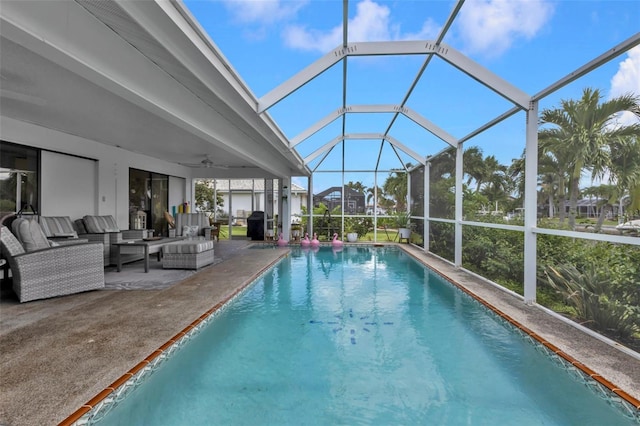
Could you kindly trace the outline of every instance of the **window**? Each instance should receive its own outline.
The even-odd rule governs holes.
[[[0,217],[22,210],[29,213],[39,211],[39,181],[40,159],[40,150],[33,148],[4,141],[0,141]]]

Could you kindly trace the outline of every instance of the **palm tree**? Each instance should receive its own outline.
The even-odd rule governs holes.
[[[401,212],[406,211],[407,182],[407,173],[394,171],[388,176],[383,185],[384,193],[388,195],[395,200],[396,211]]]
[[[520,158],[512,159],[512,163],[507,169],[507,176],[513,183],[513,188],[514,192],[518,197],[518,203],[521,205],[525,190],[525,157],[526,153],[524,151]]]
[[[595,196],[598,200],[596,206],[600,208],[598,216],[598,220],[594,228],[595,232],[600,232],[606,216],[607,211],[611,209],[614,204],[617,203],[620,195],[617,186],[604,184],[584,189],[583,195]]]
[[[491,203],[495,205],[497,211],[497,202],[504,201],[508,198],[512,188],[511,182],[507,177],[507,167],[499,163],[495,156],[492,155],[485,158],[484,162],[485,168],[485,176],[483,177],[484,183],[480,192],[487,197]]]
[[[450,147],[445,150],[435,157],[429,158],[429,180],[430,184],[429,191],[430,195],[429,202],[430,215],[434,217],[447,218],[453,218],[454,214],[455,198],[455,180],[456,158],[456,148]]]
[[[548,124],[552,126],[540,131],[539,138],[542,146],[546,144],[546,151],[555,153],[560,166],[569,173],[569,228],[575,229],[580,180],[583,171],[590,171],[593,179],[602,178],[611,166],[611,147],[617,140],[640,136],[640,125],[622,126],[614,125],[616,116],[620,112],[638,108],[639,99],[631,95],[624,95],[600,104],[601,96],[599,89],[585,88],[581,100],[561,100],[561,108],[543,110],[541,114],[541,125]]]
[[[630,199],[630,203],[628,207],[629,211],[635,211],[640,210],[640,138],[635,137],[617,139],[611,146],[611,161],[610,176],[611,180],[616,186],[620,195],[628,194]]]
[[[486,167],[482,151],[478,146],[472,146],[465,150],[463,156],[464,172],[467,176],[467,185],[470,185],[473,180],[476,184],[475,192],[478,193],[486,175]]]

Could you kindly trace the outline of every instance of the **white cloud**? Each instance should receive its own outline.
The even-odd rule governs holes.
[[[286,46],[296,49],[303,50],[314,50],[326,53],[340,45],[342,40],[342,27],[336,27],[327,32],[324,32],[307,28],[302,26],[293,25],[284,29],[282,34]]]
[[[438,35],[439,26],[430,20],[426,21],[418,32],[402,34],[400,27],[392,22],[390,9],[371,0],[361,0],[356,7],[356,15],[348,22],[349,42],[379,41],[388,40],[429,39]],[[339,23],[328,31],[315,30],[300,26],[290,26],[284,30],[283,35],[286,45],[293,48],[318,51],[325,53],[342,44],[342,24]]]
[[[225,5],[233,16],[235,20],[243,23],[272,24],[276,22],[285,20],[295,16],[300,8],[307,4],[307,0],[296,1],[266,0],[254,0],[250,1],[242,0],[224,0]]]
[[[474,53],[479,53],[489,56],[499,56],[511,47],[512,43],[519,38],[532,39],[550,18],[553,12],[553,7],[548,0],[470,0],[465,3],[460,12],[459,18],[457,23],[467,50]]]
[[[640,97],[640,46],[637,46],[627,52],[627,57],[619,64],[619,68],[617,72],[611,80],[610,99],[621,95],[632,93]]]
[[[611,87],[609,95],[609,99],[624,95],[630,94],[640,97],[640,45],[628,51],[626,59],[619,63],[618,70],[611,80]],[[618,118],[618,123],[622,125],[629,125],[638,122],[638,118],[633,114],[629,112],[624,112]]]

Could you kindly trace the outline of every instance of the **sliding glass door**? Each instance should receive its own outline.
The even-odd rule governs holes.
[[[129,196],[129,213],[130,221],[129,225],[130,229],[135,229],[139,228],[140,224],[136,219],[140,212],[144,212],[146,219],[145,229],[154,229],[156,235],[167,235],[167,223],[163,213],[168,210],[168,176],[160,174],[137,169],[130,169],[129,182],[130,191]]]

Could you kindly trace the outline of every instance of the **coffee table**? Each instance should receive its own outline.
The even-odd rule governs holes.
[[[176,237],[174,238],[164,238],[141,240],[125,240],[113,244],[113,246],[117,247],[116,254],[117,271],[121,272],[122,263],[121,254],[121,247],[142,247],[144,251],[144,269],[147,274],[149,270],[149,254],[157,254],[158,261],[160,261],[161,250],[164,245],[174,242],[184,240],[184,237]]]

